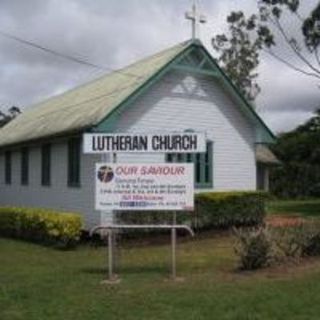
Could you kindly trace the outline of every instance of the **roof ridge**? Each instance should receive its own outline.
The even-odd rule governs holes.
[[[124,67],[114,71],[115,72],[122,72],[120,71],[126,69],[143,62],[151,58],[155,58],[158,56],[160,56],[166,52],[178,47],[181,46],[181,48],[183,48],[188,45],[193,43],[193,40],[188,40],[184,41],[175,45],[162,50],[156,53],[145,57]]]

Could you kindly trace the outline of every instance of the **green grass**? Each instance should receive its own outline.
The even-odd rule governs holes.
[[[320,217],[320,199],[315,200],[306,200],[296,201],[298,200],[273,201],[268,204],[268,214],[287,215],[294,215],[308,217]]]
[[[131,248],[122,248],[120,260],[120,273],[122,281],[119,285],[109,286],[101,285],[100,281],[106,276],[106,248],[93,248],[85,245],[74,251],[60,251],[35,245],[7,239],[0,239],[0,320],[45,320],[56,319],[70,320],[97,319],[120,320],[139,319],[157,320],[172,319],[178,320],[225,319],[249,320],[264,319],[319,319],[320,311],[319,297],[320,293],[320,261],[297,272],[297,266],[287,270],[260,271],[255,273],[240,273],[236,271],[236,262],[232,247],[232,240],[226,236],[206,238],[197,238],[192,241],[178,244],[178,274],[186,278],[184,282],[175,283],[166,280],[169,270],[170,248],[166,246],[159,246]]]

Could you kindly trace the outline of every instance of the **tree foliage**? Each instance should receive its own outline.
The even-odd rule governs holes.
[[[0,111],[0,128],[4,126],[14,119],[15,118],[21,113],[21,111],[18,107],[14,106],[13,106],[9,108],[7,112],[4,112]]]
[[[271,191],[279,196],[289,198],[299,198],[316,196],[320,196],[320,108],[312,118],[292,131],[280,135],[277,144],[272,148],[276,155],[281,160],[282,165],[272,170],[271,179]]]
[[[224,70],[229,76],[234,83],[242,92],[248,100],[254,100],[257,95],[260,91],[260,87],[257,83],[256,79],[258,75],[256,69],[259,64],[259,52],[264,44],[270,46],[274,44],[273,37],[267,28],[261,25],[257,25],[258,17],[255,15],[246,18],[243,12],[232,12],[227,18],[230,35],[223,34],[215,36],[212,40],[213,47],[220,55],[219,60],[222,64]]]
[[[319,2],[306,18],[301,15],[301,5],[299,0],[257,0],[257,13],[247,17],[243,12],[231,12],[227,18],[228,28],[228,33],[215,35],[212,40],[213,47],[218,54],[218,60],[226,72],[234,83],[249,100],[254,100],[261,90],[257,80],[258,75],[257,68],[259,65],[262,53],[268,54],[288,67],[302,74],[320,79],[320,57],[318,52],[320,44],[320,4]],[[288,33],[291,28],[285,28],[284,20],[289,17],[292,24],[299,25],[301,33],[293,35]],[[290,61],[277,49],[281,45],[285,45],[297,59],[295,63]]]

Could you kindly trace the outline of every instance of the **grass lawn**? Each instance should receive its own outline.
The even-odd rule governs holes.
[[[292,201],[283,200],[285,201],[273,201],[268,204],[268,214],[287,215],[294,215],[306,217],[320,217],[320,198],[315,200],[310,200]]]
[[[197,238],[188,242],[180,243],[178,249],[178,274],[186,278],[184,282],[173,283],[165,280],[168,273],[170,254],[170,249],[167,245],[147,246],[121,248],[120,273],[122,281],[119,285],[109,286],[99,284],[106,274],[106,249],[83,246],[74,251],[60,251],[35,245],[7,239],[0,239],[0,320],[40,320],[61,319],[65,320],[100,319],[116,320],[139,319],[169,319],[184,320],[219,319],[255,320],[262,319],[320,319],[320,260],[293,267],[282,267],[251,273],[240,273],[235,270],[236,264],[230,237],[221,235],[217,237]]]

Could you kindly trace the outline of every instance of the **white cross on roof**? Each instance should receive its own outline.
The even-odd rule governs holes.
[[[191,20],[192,24],[192,39],[196,39],[198,37],[199,27],[201,23],[203,24],[207,22],[207,21],[206,17],[199,12],[198,11],[198,7],[196,1],[197,0],[194,0],[192,8],[192,11],[188,11],[185,15],[186,19]]]

